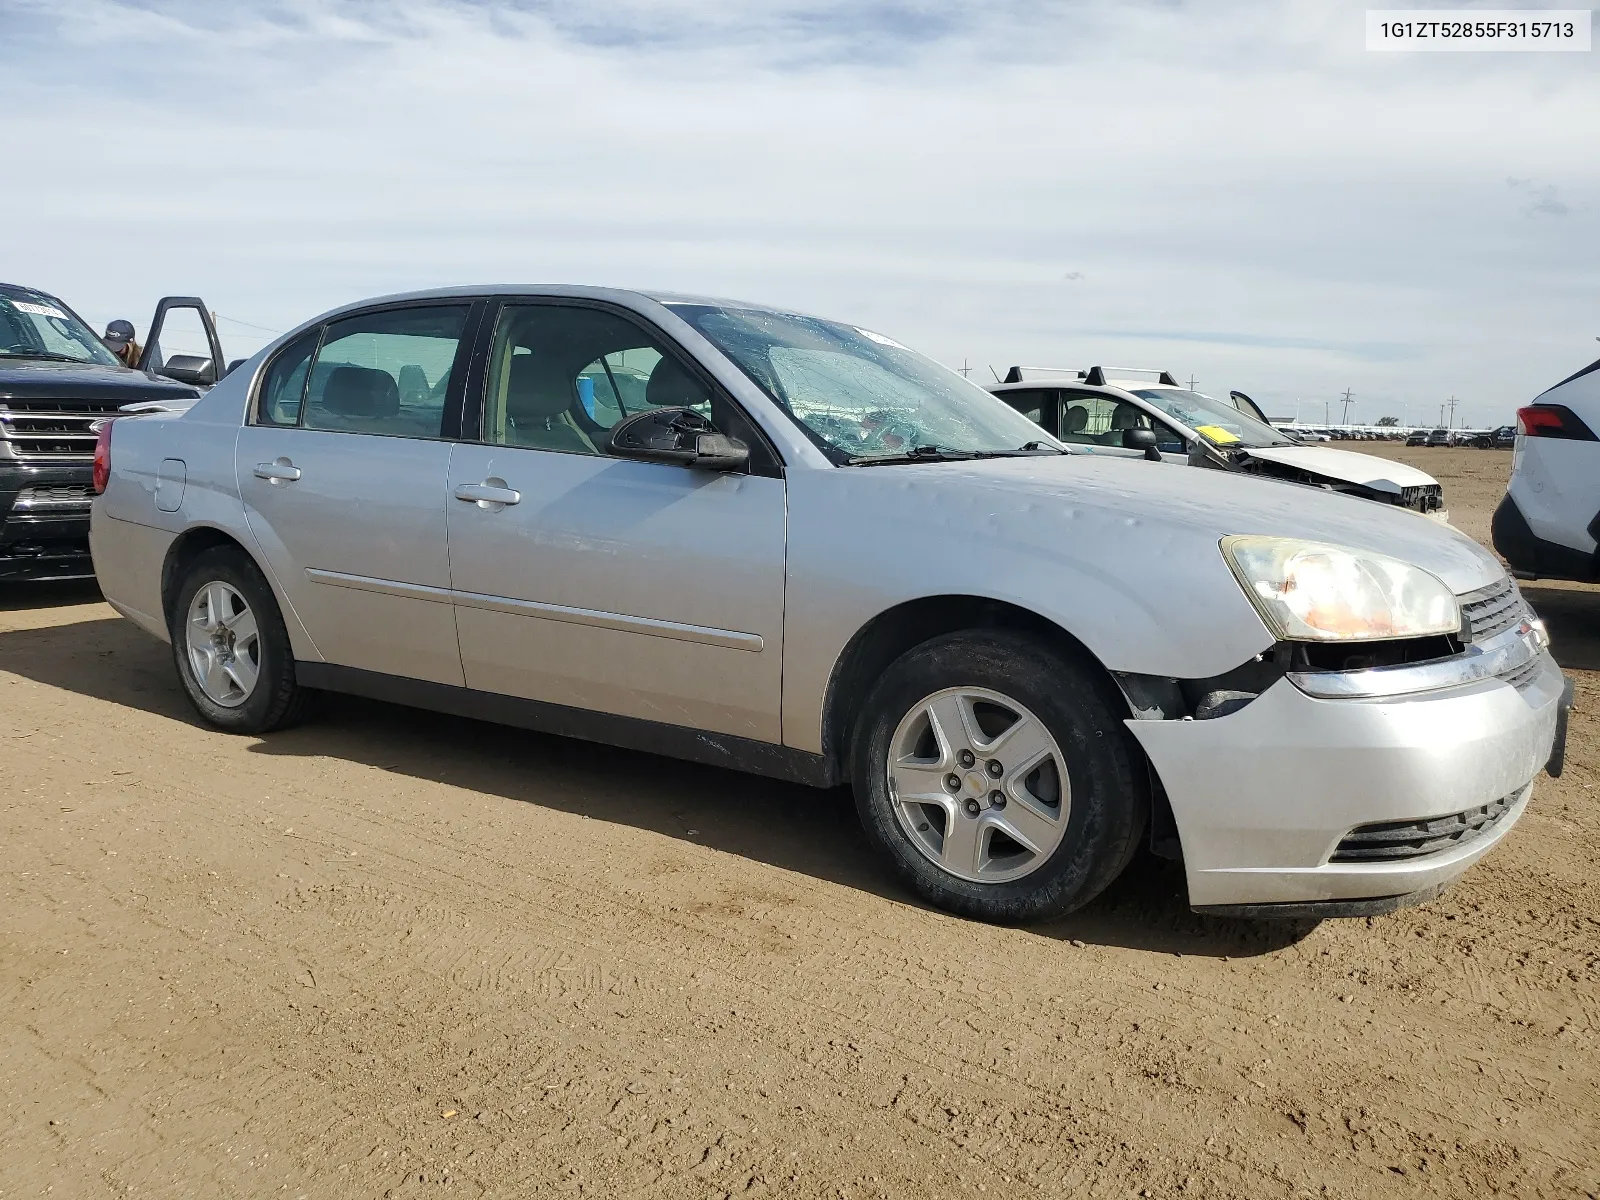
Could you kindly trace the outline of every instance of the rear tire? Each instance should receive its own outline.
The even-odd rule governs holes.
[[[290,725],[304,717],[310,694],[297,684],[293,655],[284,622],[270,587],[256,564],[238,548],[219,546],[201,553],[186,569],[169,615],[172,648],[178,676],[193,707],[208,724],[232,733],[259,734]]]
[[[1149,814],[1148,783],[1110,684],[1096,668],[1037,639],[1009,631],[969,631],[935,638],[905,653],[889,667],[867,697],[852,745],[852,775],[858,811],[869,838],[904,882],[933,905],[964,916],[1005,924],[1041,920],[1081,908],[1107,887],[1135,855]]]

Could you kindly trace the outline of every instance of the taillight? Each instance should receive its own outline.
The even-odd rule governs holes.
[[[1520,431],[1527,437],[1544,437],[1570,440],[1593,441],[1600,440],[1571,409],[1563,405],[1545,404],[1536,404],[1519,409],[1517,414]]]
[[[99,427],[94,453],[92,469],[92,485],[94,493],[99,494],[104,492],[109,481],[111,436],[114,420],[106,419]]]

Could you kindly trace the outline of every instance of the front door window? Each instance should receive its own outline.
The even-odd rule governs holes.
[[[711,418],[713,405],[709,391],[637,325],[611,312],[574,306],[510,305],[503,310],[494,339],[484,417],[484,441],[494,444],[589,455],[603,454],[609,429],[623,417],[650,407],[689,406]]]

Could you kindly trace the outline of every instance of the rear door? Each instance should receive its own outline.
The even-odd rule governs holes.
[[[466,682],[472,688],[569,707],[779,743],[786,520],[784,479],[776,459],[741,412],[675,347],[628,315],[600,307],[551,302],[505,304],[495,323],[484,388],[466,424],[479,426],[477,440],[464,436],[451,461],[448,517],[452,582]],[[715,473],[606,455],[606,433],[623,415],[661,405],[692,406],[753,449],[750,473]]]
[[[385,674],[456,685],[463,681],[452,610],[446,527],[446,484],[465,371],[474,308],[466,302],[430,302],[365,312],[332,322],[285,347],[264,374],[251,422],[240,431],[235,467],[248,521],[267,564],[327,662]]]

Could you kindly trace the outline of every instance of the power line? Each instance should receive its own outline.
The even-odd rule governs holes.
[[[234,318],[218,313],[212,313],[216,319],[228,322],[264,332],[281,335],[284,331],[261,326]]]

